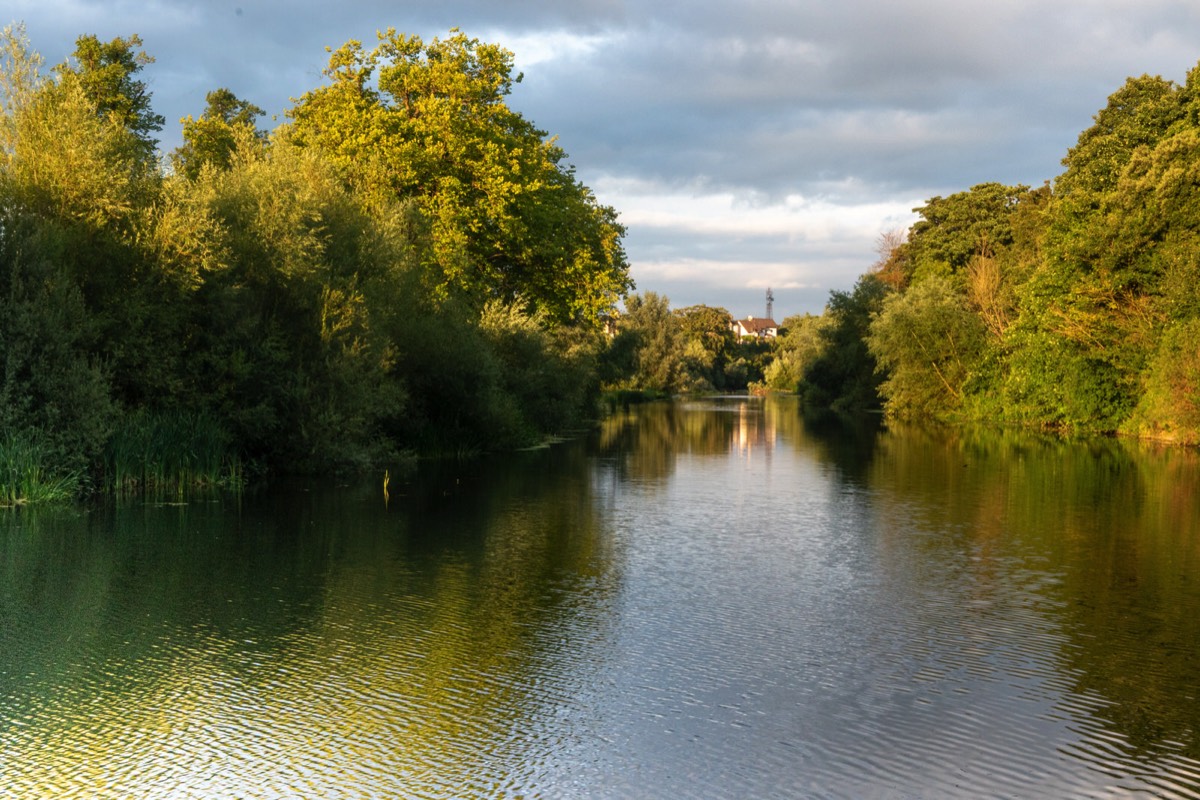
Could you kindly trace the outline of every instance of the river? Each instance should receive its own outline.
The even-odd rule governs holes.
[[[805,421],[791,398],[722,398],[644,406],[614,415],[592,434],[546,448],[463,464],[427,464],[393,478],[385,501],[380,480],[292,483],[241,495],[67,509],[21,509],[0,514],[0,798],[1019,798],[1200,797],[1200,453],[1107,440],[1072,442],[1018,432],[922,429]]]

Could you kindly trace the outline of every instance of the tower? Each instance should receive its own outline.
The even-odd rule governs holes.
[[[766,291],[766,319],[773,319],[773,308],[774,294],[769,286]]]

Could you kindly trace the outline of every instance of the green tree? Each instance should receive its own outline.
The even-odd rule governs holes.
[[[118,37],[103,43],[94,35],[80,36],[76,41],[76,48],[69,60],[55,69],[64,84],[77,84],[92,103],[98,113],[131,133],[136,141],[137,154],[142,163],[152,163],[158,142],[154,135],[163,128],[165,119],[152,110],[150,93],[145,83],[137,77],[141,70],[155,60],[140,49],[142,41],[136,33],[127,38]]]
[[[0,431],[71,472],[100,468],[101,456],[160,430],[203,426],[217,446],[234,440],[243,456],[290,471],[365,466],[407,448],[446,453],[514,446],[573,425],[588,409],[597,387],[599,333],[589,322],[630,286],[614,211],[598,204],[550,140],[502,103],[511,85],[511,54],[460,35],[427,45],[389,33],[375,54],[347,48],[331,57],[333,85],[311,92],[294,122],[267,139],[254,125],[261,111],[225,90],[210,93],[204,115],[184,120],[185,142],[168,174],[154,156],[152,133],[161,127],[139,72],[149,61],[136,37],[104,43],[82,36],[71,59],[48,74],[15,26],[0,38]],[[677,355],[680,338],[665,299],[647,304],[637,363],[657,385],[679,386],[679,361],[656,357],[655,347]]]
[[[708,391],[727,388],[726,369],[735,345],[731,324],[732,317],[725,308],[695,305],[673,311],[679,322],[684,344],[684,366],[687,374],[686,383],[691,390]]]
[[[161,184],[153,162],[145,160],[144,141],[114,113],[101,113],[84,77],[92,76],[67,64],[57,68],[58,81],[42,73],[40,59],[30,53],[18,29],[10,29],[5,38],[5,87],[3,177],[9,210],[46,231],[38,240],[59,242],[53,250],[57,275],[81,293],[90,332],[87,343],[91,356],[108,364],[115,398],[123,400],[140,397],[142,388],[163,378],[173,359],[173,331],[157,324],[172,315],[162,292],[161,273],[142,247],[143,222],[158,199]],[[80,45],[85,52],[90,41],[85,36]]]
[[[217,169],[228,169],[233,155],[238,146],[239,137],[255,139],[265,142],[266,135],[255,126],[257,118],[266,114],[261,108],[238,97],[225,87],[207,93],[205,110],[197,120],[189,115],[181,120],[183,144],[172,153],[172,162],[176,171],[193,180],[207,164]]]
[[[529,444],[543,433],[561,433],[575,424],[589,411],[598,389],[594,376],[599,346],[598,337],[584,334],[583,330],[561,327],[549,330],[543,321],[525,312],[517,305],[506,306],[494,300],[484,308],[480,321],[480,329],[489,349],[500,365],[498,381],[505,408],[510,404],[516,443]]]
[[[825,408],[837,411],[855,411],[877,408],[879,404],[878,388],[880,380],[876,370],[876,362],[866,344],[871,319],[880,309],[889,287],[875,274],[866,274],[859,279],[851,292],[832,291],[825,312],[830,321],[822,330],[823,345],[820,355],[807,365],[800,389],[804,403],[813,408]]]
[[[921,207],[914,209],[921,217],[910,229],[907,242],[894,249],[901,251],[889,259],[901,261],[911,282],[931,275],[962,276],[973,256],[1008,246],[1013,240],[1011,217],[1018,205],[1030,190],[1022,185],[1010,187],[997,183],[985,183],[946,197],[934,197]]]
[[[764,381],[767,388],[774,391],[789,392],[798,392],[807,368],[823,355],[828,343],[825,331],[831,318],[825,315],[806,314],[795,315],[784,320],[779,337],[774,344],[774,357],[765,371]]]
[[[1125,428],[1127,432],[1188,444],[1200,444],[1200,316],[1170,326],[1161,338],[1158,350],[1146,374],[1145,387],[1137,408]]]
[[[1140,245],[1139,237],[1112,226],[1122,223],[1120,211],[1114,219],[1114,208],[1122,206],[1119,183],[1137,153],[1149,152],[1185,119],[1180,87],[1170,81],[1145,75],[1131,79],[1109,97],[1106,107],[1096,115],[1094,124],[1081,134],[1063,162],[1066,169],[1055,181],[1056,200],[1050,220],[1044,281],[1046,290],[1065,299],[1079,286],[1086,296],[1103,295],[1120,286],[1109,286],[1108,275],[1113,272],[1114,258],[1123,258],[1130,246]],[[1134,172],[1145,172],[1146,159],[1140,156]],[[1086,301],[1079,310],[1086,317],[1095,309]]]
[[[931,277],[902,293],[895,293],[886,297],[879,312],[870,325],[867,343],[880,371],[886,376],[880,386],[887,414],[895,417],[944,419],[962,408],[967,383],[978,363],[984,346],[985,328],[980,318],[969,309],[964,295],[945,278]]]
[[[330,465],[361,466],[386,453],[389,445],[380,432],[404,412],[403,384],[392,376],[396,356],[388,325],[389,314],[402,314],[411,304],[398,307],[392,284],[404,285],[404,231],[384,228],[346,191],[335,169],[317,153],[280,143],[266,150],[249,141],[235,152],[227,171],[203,170],[194,183],[180,177],[175,180],[213,222],[212,262],[188,300],[185,338],[195,351],[186,363],[186,395],[226,422],[251,455],[294,468],[317,469]]]
[[[98,113],[95,99],[87,93],[85,84],[69,72],[59,84],[42,73],[42,59],[30,50],[22,29],[9,26],[3,34],[3,138],[0,149],[4,179],[15,203],[34,214],[96,229],[127,229],[136,207],[145,199],[145,171],[140,163],[141,144],[132,130]]]
[[[59,228],[10,209],[0,220],[0,433],[34,443],[45,462],[44,466],[50,473],[84,475],[96,461],[117,417],[107,374],[90,350],[97,329],[69,272],[62,268],[67,239]],[[0,209],[8,205],[0,189]]]
[[[453,30],[448,38],[425,41],[388,29],[371,52],[353,40],[332,53],[325,73],[331,84],[306,93],[288,113],[292,121],[289,136],[298,144],[322,148],[343,170],[357,193],[376,198],[416,198],[429,223],[436,278],[430,288],[442,298],[458,292],[479,307],[492,298],[507,303],[520,302],[554,322],[583,321],[595,324],[632,285],[621,242],[624,232],[611,208],[598,204],[590,191],[577,180],[560,147],[503,101],[521,77],[512,75],[512,53]]]
[[[1113,190],[1126,164],[1139,147],[1156,144],[1183,115],[1179,85],[1158,76],[1143,75],[1137,78],[1129,78],[1122,87],[1111,95],[1105,108],[1095,115],[1094,124],[1081,133],[1075,146],[1071,148],[1062,163],[1066,169],[1055,181],[1055,192],[1064,197],[1076,197],[1084,204],[1095,202],[1106,192]]]
[[[1042,262],[1019,292],[1020,318],[1008,345],[1010,407],[1025,416],[1068,428],[1116,430],[1137,405],[1143,374],[1153,356],[1168,308],[1185,313],[1195,270],[1190,265],[1196,239],[1196,200],[1189,186],[1197,147],[1184,110],[1184,94],[1174,82],[1146,76],[1129,80],[1113,94],[1064,161],[1066,169],[1055,183],[1055,199],[1050,208]],[[1064,387],[1072,387],[1070,397],[1062,397]],[[1040,372],[1029,368],[1037,363],[1045,366]]]
[[[626,310],[619,320],[619,331],[610,348],[617,353],[625,353],[629,355],[628,371],[619,382],[624,387],[660,393],[672,393],[681,390],[684,376],[684,341],[678,317],[671,312],[668,298],[651,291],[630,295],[626,300]]]

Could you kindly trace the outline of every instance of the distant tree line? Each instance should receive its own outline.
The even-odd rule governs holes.
[[[602,385],[606,390],[662,397],[680,394],[744,391],[761,381],[773,351],[770,343],[755,337],[735,337],[732,317],[725,308],[697,305],[673,310],[667,297],[652,291],[627,296],[624,312],[616,318],[612,337],[601,360]]]
[[[133,485],[160,480],[167,461],[216,481],[235,464],[290,471],[357,468],[408,453],[459,453],[515,446],[576,424],[593,411],[605,345],[601,321],[631,287],[617,215],[580,182],[551,138],[504,103],[515,82],[511,52],[456,31],[428,42],[388,30],[370,50],[354,40],[331,53],[323,84],[299,97],[273,132],[257,127],[263,110],[222,87],[209,93],[202,114],[182,120],[182,146],[163,158],[156,137],[166,121],[154,111],[141,71],[152,62],[137,35],[105,42],[82,35],[68,60],[47,70],[18,25],[8,27],[0,38],[0,484],[14,502],[51,474],[70,490],[111,484],[118,474]]]
[[[765,379],[775,389],[797,391],[813,406],[847,409],[880,408],[893,417],[951,421],[982,420],[1083,432],[1119,433],[1200,444],[1200,69],[1195,68],[1182,86],[1159,77],[1131,78],[1115,93],[1063,159],[1064,172],[1039,188],[985,183],[946,197],[935,197],[916,210],[921,218],[902,236],[884,237],[880,261],[849,292],[834,292],[823,315],[788,318]]]

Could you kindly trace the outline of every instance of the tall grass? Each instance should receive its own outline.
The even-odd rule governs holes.
[[[19,505],[45,503],[72,499],[80,490],[80,476],[72,473],[57,474],[48,467],[50,458],[45,448],[27,436],[6,433],[0,436],[0,506],[10,507]]]
[[[227,433],[221,425],[207,415],[182,412],[157,412],[139,411],[128,417],[115,431],[106,449],[105,462],[105,487],[119,494],[140,492],[181,495],[189,489],[220,487],[239,488],[243,479],[243,468]]]

